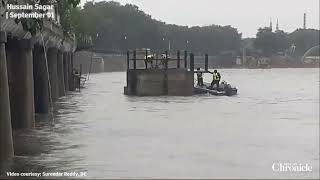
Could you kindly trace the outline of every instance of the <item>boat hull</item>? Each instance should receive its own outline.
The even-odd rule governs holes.
[[[194,87],[194,94],[209,94],[217,96],[232,96],[237,95],[237,88],[235,88],[229,87],[222,90],[210,89],[210,86],[206,85],[202,86],[198,86]]]

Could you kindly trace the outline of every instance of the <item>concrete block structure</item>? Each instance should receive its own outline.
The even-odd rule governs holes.
[[[136,95],[141,96],[155,96],[166,95],[165,88],[166,81],[165,80],[165,72],[162,70],[135,70],[137,71],[131,75],[135,76],[136,82],[133,81],[129,83],[136,83]]]
[[[136,56],[134,51],[133,59],[130,59],[128,51],[127,63],[128,67],[127,72],[127,86],[124,88],[125,94],[129,95],[144,96],[162,96],[166,95],[171,96],[192,96],[194,93],[194,58],[193,54],[190,54],[190,71],[186,68],[181,68],[180,63],[180,59],[179,55],[177,57],[177,59],[170,59],[170,61],[177,61],[173,64],[177,66],[173,68],[168,66],[169,59],[152,59],[152,60],[164,62],[164,68],[148,68],[147,62],[145,69],[137,69],[135,60],[137,62]],[[130,69],[130,60],[133,60],[133,69]],[[142,58],[137,60],[143,60]]]
[[[167,74],[168,94],[168,95],[177,96],[189,96],[193,95],[194,87],[194,73],[185,69],[169,69]]]

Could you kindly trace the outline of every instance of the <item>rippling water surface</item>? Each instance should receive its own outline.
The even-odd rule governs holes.
[[[89,178],[271,178],[319,178],[319,69],[275,69],[261,70],[226,69],[220,71],[224,79],[236,85],[240,93],[234,97],[219,97],[207,95],[199,95],[191,97],[130,97],[123,95],[123,88],[126,78],[124,72],[107,73],[91,75],[90,79],[81,93],[73,93],[59,100],[56,104],[55,111],[55,121],[42,117],[38,118],[37,128],[33,130],[15,132],[16,157],[11,161],[1,165],[2,176],[6,171],[25,172],[77,172],[86,171]],[[307,163],[313,167],[313,172],[303,173],[273,172],[271,166],[276,162]],[[209,81],[210,75],[204,79]]]

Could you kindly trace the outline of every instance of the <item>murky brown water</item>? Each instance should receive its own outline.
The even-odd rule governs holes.
[[[92,75],[85,89],[80,93],[73,93],[56,103],[55,121],[41,117],[35,130],[15,132],[16,156],[11,162],[7,162],[1,165],[1,176],[5,177],[7,171],[16,172],[87,172],[87,178],[319,178],[319,69],[281,69],[259,70],[231,69],[233,70],[221,70],[224,79],[233,83],[240,89],[237,97],[218,97],[207,95],[201,95],[190,97],[128,97],[123,95],[123,87],[125,83],[125,73],[107,73]],[[273,172],[271,166],[276,162],[307,163],[313,167],[312,172],[303,173]]]

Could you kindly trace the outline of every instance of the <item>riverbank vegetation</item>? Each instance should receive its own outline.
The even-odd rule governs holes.
[[[319,30],[311,29],[298,29],[291,33],[288,33],[281,30],[273,31],[268,27],[260,28],[255,39],[253,39],[254,43],[254,49],[260,51],[261,55],[268,56],[275,54],[280,53],[290,54],[292,56],[301,56],[309,49],[315,46],[319,45]]]
[[[170,48],[191,51],[197,54],[209,53],[211,55],[215,55],[227,52],[231,52],[235,54],[242,54],[244,47],[247,51],[247,55],[256,54],[260,56],[270,56],[274,54],[288,54],[292,56],[301,56],[310,48],[319,44],[319,30],[311,29],[298,29],[291,33],[288,33],[281,30],[272,31],[270,27],[259,28],[257,32],[256,38],[252,38],[242,39],[242,34],[235,28],[231,26],[227,26],[213,25],[200,27],[198,26],[192,27],[169,24],[152,18],[151,16],[145,13],[136,6],[131,4],[121,5],[120,3],[112,1],[102,1],[94,4],[91,2],[87,2],[82,9],[78,8],[73,9],[71,15],[72,26],[78,34],[90,34],[93,38],[95,46],[95,50],[108,53],[124,53],[127,49],[142,48],[148,48],[160,51],[166,50]]]
[[[185,49],[197,53],[205,53],[216,54],[222,51],[237,50],[239,49],[241,42],[241,35],[236,28],[229,26],[225,26],[213,25],[201,27],[191,27],[168,24],[154,19],[149,15],[140,10],[137,6],[128,4],[123,6],[116,2],[108,2],[102,1],[94,4],[91,2],[86,3],[82,9],[74,9],[72,16],[73,24],[78,33],[89,33],[94,37],[95,47],[98,50],[104,51],[123,52],[128,49],[141,48],[150,48],[156,50],[163,50],[168,49],[170,44],[171,49]]]

